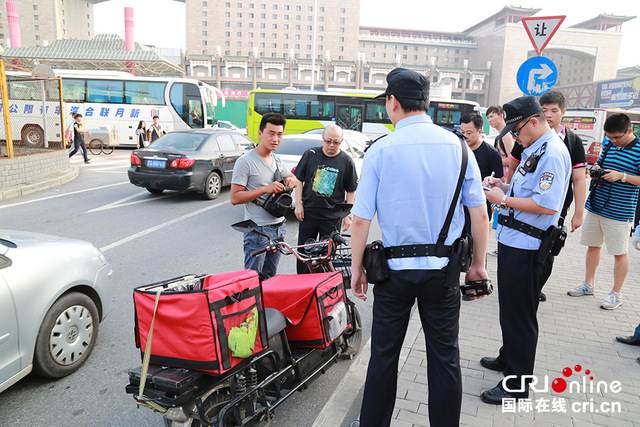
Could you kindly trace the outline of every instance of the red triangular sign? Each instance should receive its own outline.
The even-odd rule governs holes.
[[[561,16],[535,17],[522,18],[521,20],[537,54],[540,55],[560,26],[566,17],[565,14]]]

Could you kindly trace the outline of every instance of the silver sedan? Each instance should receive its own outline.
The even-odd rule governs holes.
[[[110,308],[113,294],[112,269],[102,253],[88,242],[35,233],[5,230],[0,230],[0,393],[33,371],[45,377],[58,378],[74,373],[88,358],[96,343],[100,321],[104,319]]]

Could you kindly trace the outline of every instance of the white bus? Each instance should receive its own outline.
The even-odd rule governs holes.
[[[151,77],[138,77],[122,72],[56,70],[56,76],[62,77],[65,118],[66,124],[71,118],[71,111],[82,114],[86,129],[104,129],[117,132],[119,145],[133,147],[137,145],[135,132],[141,120],[145,121],[149,130],[153,116],[158,116],[163,130],[168,131],[195,128],[208,128],[216,124],[215,111],[219,97],[224,108],[224,96],[219,89],[194,79]]]
[[[68,127],[71,120],[71,112],[81,113],[86,129],[102,129],[118,135],[118,145],[136,147],[137,143],[135,132],[141,119],[145,121],[149,130],[153,116],[158,116],[160,124],[165,131],[211,127],[215,124],[215,108],[220,104],[224,108],[224,96],[219,89],[193,79],[154,77],[137,77],[125,72],[85,70],[55,70],[55,76],[62,78],[64,109],[64,127]],[[60,121],[60,105],[57,90],[47,90],[47,101],[42,101],[42,84],[36,80],[9,84],[9,103],[12,116],[12,138],[28,147],[48,146],[49,142],[58,142],[62,140]],[[28,76],[28,73],[7,72],[7,74]],[[43,115],[48,116],[47,120],[43,121]]]

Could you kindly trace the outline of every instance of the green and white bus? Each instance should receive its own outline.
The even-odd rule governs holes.
[[[299,134],[312,129],[325,127],[330,124],[337,124],[343,128],[362,132],[372,139],[393,132],[393,126],[386,112],[384,98],[374,99],[381,92],[373,91],[329,89],[329,91],[267,90],[252,90],[249,95],[247,119],[247,136],[257,142],[259,126],[263,114],[270,112],[279,112],[287,118],[285,134]],[[432,98],[428,113],[436,124],[452,128],[459,127],[460,116],[479,108],[478,103],[471,101]]]

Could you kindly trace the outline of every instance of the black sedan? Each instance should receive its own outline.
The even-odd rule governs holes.
[[[156,194],[161,193],[165,190],[174,190],[182,192],[193,191],[200,193],[206,199],[215,199],[220,193],[222,186],[230,185],[234,166],[237,159],[249,149],[253,148],[255,144],[247,137],[237,132],[226,130],[189,130],[172,132],[163,136],[144,149],[135,150],[131,156],[131,166],[128,171],[129,180],[134,185],[144,187],[150,192]]]

